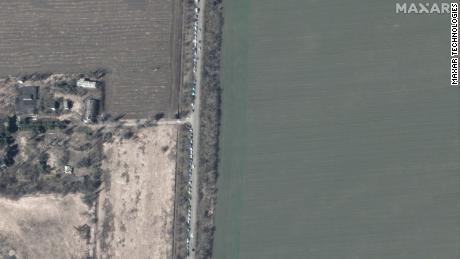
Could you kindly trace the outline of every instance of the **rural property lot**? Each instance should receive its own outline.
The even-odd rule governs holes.
[[[0,76],[39,72],[84,72],[104,67],[110,71],[107,81],[107,88],[106,108],[109,113],[124,114],[133,118],[142,118],[162,111],[171,116],[177,110],[177,92],[178,84],[175,60],[178,56],[176,42],[174,33],[179,33],[172,14],[181,8],[174,8],[175,0],[1,0],[0,5]]]
[[[118,139],[110,143],[104,144],[104,152],[107,158],[103,163],[106,173],[104,185],[99,197],[98,238],[98,247],[97,258],[159,258],[170,258],[172,250],[172,231],[175,175],[177,130],[177,125],[160,125],[153,128],[141,129],[132,139]]]

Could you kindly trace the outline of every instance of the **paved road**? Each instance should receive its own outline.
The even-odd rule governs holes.
[[[198,160],[199,134],[199,129],[200,95],[201,81],[202,61],[202,57],[201,44],[203,36],[202,35],[203,21],[204,9],[206,0],[201,0],[198,5],[199,10],[198,17],[198,31],[197,36],[198,44],[197,59],[198,57],[197,65],[197,69],[195,74],[196,82],[196,95],[194,107],[196,109],[192,112],[190,121],[192,126],[193,132],[193,165],[196,165],[192,170],[192,184],[191,207],[191,235],[192,237],[190,241],[191,245],[191,249],[188,259],[195,259],[195,255],[197,223],[198,192]]]

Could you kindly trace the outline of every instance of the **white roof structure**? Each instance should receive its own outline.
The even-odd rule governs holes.
[[[73,172],[73,168],[71,166],[67,165],[65,165],[64,169],[64,173],[67,174],[72,174]]]
[[[87,80],[83,78],[82,78],[77,81],[77,85],[78,87],[87,88],[95,89],[96,87],[96,82],[94,82]]]

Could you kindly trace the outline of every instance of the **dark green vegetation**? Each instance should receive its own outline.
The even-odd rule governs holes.
[[[6,107],[13,106],[13,111],[1,114],[3,119],[0,120],[0,195],[12,198],[18,198],[24,195],[38,193],[56,193],[63,194],[79,192],[83,194],[83,200],[90,206],[96,198],[101,181],[102,142],[111,140],[112,133],[102,126],[86,125],[82,122],[82,114],[85,110],[84,103],[89,97],[104,101],[104,80],[105,70],[97,70],[86,74],[76,74],[58,75],[37,73],[28,75],[22,75],[15,78],[11,77],[2,81],[1,92],[6,94],[1,95],[2,104]],[[88,78],[97,82],[97,89],[86,89],[77,86],[76,81],[80,78]],[[78,104],[79,109],[72,109],[73,104]],[[110,116],[105,116],[106,121]],[[27,82],[27,86],[22,82]]]
[[[101,245],[101,250],[105,253],[107,253],[109,248],[109,244],[108,239],[109,241],[112,237],[113,239],[114,221],[114,216],[112,204],[107,200],[106,199],[102,205],[106,214],[103,219],[103,221],[101,225],[101,241],[100,247]],[[109,182],[107,178],[109,174],[107,172],[104,176],[104,184]]]
[[[20,122],[19,123],[16,116],[11,116],[4,120],[0,120],[0,124],[4,124],[0,128],[0,148],[3,148],[3,156],[0,160],[0,167],[2,168],[11,167],[15,162],[15,158],[19,151],[15,138],[17,131],[30,131],[31,133],[32,139],[43,140],[38,135],[43,134],[50,130],[54,130],[58,128],[62,130],[66,128],[67,126],[65,122],[57,121],[38,121],[34,122],[27,120]],[[42,154],[40,160],[41,167],[37,167],[42,171],[48,168],[46,164],[47,156],[46,154]]]
[[[206,4],[204,18],[203,60],[202,83],[200,102],[200,124],[198,173],[198,203],[196,244],[196,258],[212,258],[212,247],[214,235],[214,212],[217,191],[216,184],[218,173],[219,133],[221,110],[220,66],[221,56],[222,32],[223,21],[222,12],[223,5],[221,0],[208,0]]]
[[[94,132],[88,128],[70,125],[59,121],[43,121],[20,123],[16,126],[9,126],[16,121],[10,119],[8,125],[1,135],[6,137],[5,144],[1,144],[3,157],[0,172],[0,194],[12,198],[18,198],[26,194],[41,193],[58,193],[62,194],[79,192],[84,194],[84,201],[91,205],[97,195],[97,191],[101,183],[101,172],[100,165],[102,158],[101,146],[103,138],[102,133]],[[65,173],[65,166],[70,166],[75,173]],[[50,164],[50,155],[54,161]]]
[[[1,234],[0,235],[0,255],[2,259],[17,259],[16,255],[10,256],[10,247],[12,247],[11,241],[10,241],[8,236]]]
[[[223,97],[222,135],[221,142],[222,166],[219,177],[214,259],[299,258],[332,259],[368,258],[377,259],[404,259],[458,258],[460,216],[459,199],[459,89],[449,87],[449,15],[396,15],[394,1],[327,1],[225,0],[225,18],[222,79]]]

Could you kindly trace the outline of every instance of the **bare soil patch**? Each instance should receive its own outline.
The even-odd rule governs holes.
[[[172,230],[174,199],[177,129],[176,125],[160,125],[155,127],[141,129],[132,137],[128,139],[117,138],[113,142],[104,144],[104,151],[106,158],[103,163],[104,173],[104,190],[100,193],[99,206],[98,233],[98,258],[167,258],[171,256],[172,246]]]
[[[91,227],[88,214],[88,207],[84,204],[79,195],[73,194],[64,196],[41,195],[26,197],[16,200],[0,198],[0,258],[30,258],[39,259],[60,258],[64,259],[69,258],[83,258],[90,254],[91,246],[88,239],[82,238],[77,228],[86,224]]]

